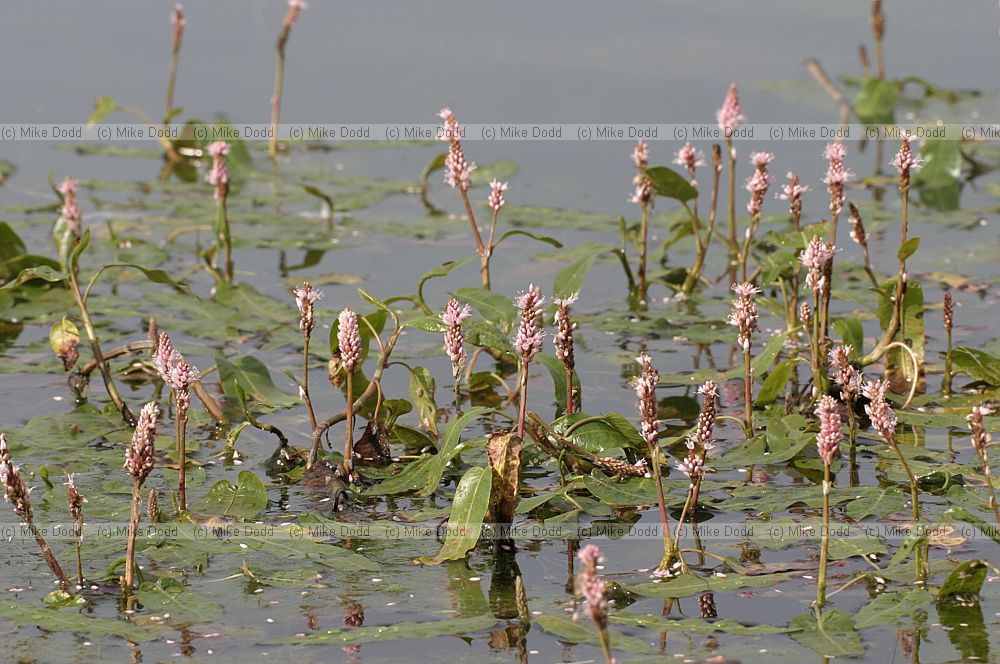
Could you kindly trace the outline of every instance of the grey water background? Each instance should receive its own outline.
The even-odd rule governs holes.
[[[404,2],[333,3],[317,0],[304,12],[290,39],[282,119],[291,122],[434,122],[437,109],[450,104],[463,122],[711,122],[730,81],[740,84],[745,113],[752,122],[834,122],[837,109],[808,79],[801,64],[806,57],[819,57],[829,74],[858,73],[857,44],[870,42],[867,0],[831,3],[770,0],[707,3],[640,1],[624,3],[561,0],[553,2]],[[0,59],[3,65],[0,117],[9,122],[76,122],[87,118],[97,95],[106,95],[160,115],[170,44],[169,3],[96,2],[36,2],[6,6],[0,30]],[[184,4],[188,19],[175,98],[187,115],[244,122],[267,122],[273,82],[275,36],[286,6],[282,1],[227,0]],[[933,0],[887,2],[887,67],[890,75],[916,74],[954,88],[991,87],[1000,55],[1000,9],[995,2],[968,1],[944,5]],[[628,144],[520,144],[475,145],[479,162],[502,156],[515,159],[522,169],[511,195],[525,202],[577,206],[618,213],[626,202],[623,187],[607,174],[618,165],[627,166]],[[53,156],[34,144],[20,143],[3,147],[27,177],[59,170]],[[778,147],[778,168],[786,155],[804,171],[803,155],[819,155],[821,143],[788,143]],[[672,143],[653,143],[653,161],[665,162],[664,147]],[[776,81],[804,84],[782,93]]]
[[[834,122],[837,108],[809,79],[801,63],[816,56],[830,75],[859,74],[857,44],[870,44],[869,2],[605,2],[401,2],[333,3],[314,0],[303,14],[289,42],[282,118],[289,123],[433,122],[440,106],[452,106],[462,122],[711,122],[730,81],[739,83],[745,113],[751,121]],[[169,3],[97,2],[8,3],[0,23],[0,120],[10,122],[80,122],[89,115],[96,97],[106,94],[158,116],[162,108],[170,40]],[[242,1],[185,2],[187,21],[175,99],[186,115],[259,123],[267,121],[274,74],[274,42],[286,3]],[[1000,48],[1000,9],[995,2],[942,3],[929,0],[889,0],[886,45],[889,76],[919,75],[946,87],[995,90]],[[520,166],[507,198],[512,202],[636,216],[629,202],[631,143],[467,143],[467,152],[479,163],[508,158]],[[159,173],[156,161],[82,157],[49,144],[24,142],[0,145],[0,155],[19,169],[0,191],[1,202],[51,201],[47,175],[146,181]],[[419,244],[420,253],[402,254],[413,242],[379,238],[361,250],[330,252],[317,272],[373,273],[372,260],[381,257],[373,291],[388,295],[400,283],[410,284],[432,266],[470,251],[464,226],[455,225],[455,241]],[[0,376],[3,420],[23,420],[48,408],[51,393],[69,395],[56,372],[48,376]],[[776,153],[775,174],[793,166],[812,187],[814,199],[822,197],[822,142],[740,143],[741,158],[764,146]],[[393,179],[416,179],[432,150],[335,154],[355,172]],[[604,358],[581,360],[586,399],[631,414],[631,397],[617,369]],[[559,546],[525,553],[518,559],[532,589],[555,595],[565,580]],[[437,639],[433,656],[402,643],[365,645],[369,660],[392,657],[411,660],[475,658],[453,639]],[[505,253],[498,257],[497,290],[524,289],[524,278],[551,279],[551,270],[526,263],[528,257]],[[275,252],[249,251],[237,255],[237,266],[262,265],[252,281],[277,297],[286,287],[269,272]],[[657,542],[610,546],[618,569],[655,564]],[[620,274],[599,265],[586,283],[602,296],[623,291]],[[767,619],[753,603],[742,603],[719,596],[722,616],[750,622]],[[421,618],[419,606],[403,612],[369,604],[370,624]],[[33,251],[48,251],[47,216],[25,237]],[[404,218],[420,209],[415,203],[388,200],[377,210]],[[678,145],[665,141],[651,143],[654,163],[667,163]],[[952,248],[941,230],[920,229],[938,242],[916,260]],[[690,369],[690,354],[684,349],[660,366],[664,371]],[[850,166],[863,175],[872,169],[872,154],[858,155],[851,144]],[[252,460],[268,452],[268,438],[247,434]],[[435,201],[458,213],[457,199],[439,188]],[[531,639],[543,642],[549,662],[559,650],[536,630]],[[303,437],[306,424],[279,420],[285,430]],[[350,287],[330,288],[333,303],[350,296]],[[279,620],[268,636],[288,635],[288,620]],[[337,406],[333,394],[317,397],[324,412]],[[45,336],[41,328],[24,331],[20,343]],[[234,607],[257,623],[258,606]],[[561,228],[559,238],[572,245],[578,238]],[[438,359],[434,374],[446,376],[446,363]],[[294,366],[293,355],[280,355],[281,366]],[[963,204],[983,199],[967,189]],[[620,343],[596,339],[597,350]],[[477,560],[477,569],[489,576],[489,564]],[[408,565],[407,552],[399,552],[399,566]],[[976,333],[989,340],[995,333],[980,328]],[[964,109],[952,109],[957,120],[966,117]],[[615,242],[615,228],[602,239]],[[982,237],[996,242],[995,230]]]

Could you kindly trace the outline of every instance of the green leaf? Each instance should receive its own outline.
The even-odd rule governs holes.
[[[32,267],[22,269],[15,279],[3,285],[0,290],[11,290],[25,283],[33,280],[40,279],[51,283],[63,281],[69,277],[66,273],[56,270],[49,266],[44,265],[40,266]]]
[[[938,601],[957,598],[972,598],[978,596],[984,583],[989,567],[988,562],[984,560],[967,560],[960,564],[944,581],[938,595]]]
[[[656,485],[655,480],[650,478],[636,478],[623,482],[614,480],[595,470],[592,474],[583,477],[583,483],[587,490],[603,503],[614,506],[645,505],[657,501]],[[668,507],[674,506],[678,507],[684,504],[687,496],[669,495],[669,481],[664,480],[664,489],[665,497]]]
[[[436,171],[444,168],[448,154],[447,152],[442,152],[434,157],[424,168],[420,176],[421,188],[426,191],[429,185],[429,177]]]
[[[593,626],[583,622],[575,622],[561,616],[550,614],[544,614],[533,619],[532,623],[537,623],[544,631],[556,635],[562,640],[572,643],[587,643],[593,645],[600,645],[596,630]],[[640,653],[649,653],[650,645],[642,639],[626,635],[617,631],[609,630],[609,639],[612,650],[619,650]]]
[[[624,417],[617,413],[609,412],[596,419],[585,413],[574,413],[559,419],[556,423],[555,429],[558,433],[562,433],[575,423],[585,419],[593,420],[574,427],[568,437],[576,444],[591,452],[601,454],[620,449],[632,448],[642,450],[646,449],[646,443],[637,429]]]
[[[154,640],[156,635],[132,623],[116,619],[92,617],[83,613],[63,611],[48,607],[31,606],[24,600],[17,602],[9,600],[0,600],[0,616],[21,625],[33,625],[47,632],[69,632],[92,638],[119,637],[136,643]]]
[[[125,267],[137,270],[144,274],[151,282],[170,286],[178,292],[187,295],[193,295],[190,289],[186,284],[177,281],[172,278],[169,273],[161,269],[151,269],[135,264],[112,264],[105,267]]]
[[[960,148],[960,140],[926,140],[920,148],[921,167],[914,172],[913,183],[919,195],[921,203],[935,210],[947,211],[959,209],[962,184],[962,169],[964,160]]]
[[[929,592],[923,589],[911,589],[885,593],[877,597],[864,606],[854,617],[854,625],[856,629],[863,629],[879,625],[893,624],[898,622],[902,619],[912,615],[917,611],[933,602],[934,598]]]
[[[491,614],[486,613],[478,616],[454,618],[425,622],[397,622],[390,625],[371,625],[353,628],[334,628],[315,632],[309,635],[278,638],[265,642],[270,645],[341,645],[370,643],[396,640],[427,639],[438,636],[469,634],[486,631],[494,626],[498,620]]]
[[[445,276],[455,269],[470,262],[475,256],[469,256],[458,260],[446,262],[439,267],[433,269],[424,274],[418,283],[417,293],[417,297],[419,301],[423,306],[427,307],[423,293],[423,289],[427,281],[431,279]]]
[[[454,296],[462,303],[469,304],[474,308],[488,321],[501,325],[503,329],[509,331],[512,323],[518,313],[511,299],[506,296],[479,288],[461,288],[455,291]]]
[[[754,401],[755,405],[764,405],[773,402],[787,383],[796,367],[797,363],[795,359],[789,359],[781,362],[770,372],[763,382],[756,398]]]
[[[920,243],[920,237],[911,237],[904,242],[900,247],[898,253],[898,260],[903,261],[915,254],[919,247]]]
[[[440,551],[434,558],[422,557],[421,562],[431,565],[436,565],[448,560],[461,559],[476,545],[482,532],[483,520],[487,511],[492,483],[492,473],[489,468],[473,467],[468,470],[460,481],[455,493],[445,541]]]
[[[855,102],[855,113],[863,124],[892,124],[894,120],[894,111],[899,90],[898,81],[871,78],[867,80],[860,91]]]
[[[864,335],[862,323],[858,318],[836,318],[831,324],[834,331],[840,336],[842,345],[851,346],[851,360],[856,359],[860,356],[864,346]]]
[[[984,382],[993,386],[1000,386],[1000,358],[978,349],[960,346],[953,349],[952,360],[954,370],[966,374],[975,380]]]
[[[430,432],[436,440],[438,436],[437,414],[438,408],[434,399],[435,393],[435,379],[428,368],[420,366],[414,366],[409,368],[411,374],[409,388],[409,394],[418,414],[420,426]]]
[[[745,625],[733,620],[723,619],[708,620],[696,618],[673,618],[656,615],[644,615],[620,611],[610,615],[610,622],[630,626],[661,631],[683,632],[701,634],[707,634],[718,632],[744,636],[787,633],[794,630],[790,627],[764,624],[754,625]]]
[[[137,592],[138,600],[149,613],[161,614],[170,614],[169,622],[174,623],[192,622],[202,624],[220,619],[224,613],[223,606],[210,598],[190,590],[174,579],[162,577],[155,583],[142,583]]]
[[[607,246],[595,245],[572,262],[559,270],[555,277],[553,289],[556,298],[565,298],[581,291],[586,274],[601,254],[607,252]]]
[[[792,639],[812,649],[821,655],[835,657],[850,657],[864,655],[865,648],[850,616],[840,611],[823,611],[820,621],[814,614],[802,614],[790,621],[789,627],[795,630],[791,635]]]
[[[673,199],[683,203],[698,197],[698,191],[682,176],[675,171],[665,166],[656,166],[645,169],[646,174],[653,183],[657,195]]]
[[[208,514],[231,517],[250,518],[261,513],[267,507],[267,494],[265,486],[253,472],[245,470],[239,473],[236,485],[226,479],[216,482],[209,490],[204,500],[204,509]]]
[[[690,573],[681,575],[671,580],[659,583],[652,582],[626,586],[626,589],[645,597],[676,598],[682,598],[705,592],[728,592],[742,588],[763,588],[770,587],[789,579],[796,575],[790,572],[779,573],[750,576],[735,574],[724,576],[716,576],[702,577]]]
[[[493,411],[489,407],[475,407],[464,412],[462,416],[450,422],[446,428],[442,442],[437,454],[432,456],[428,461],[427,477],[422,488],[417,495],[424,496],[431,496],[437,489],[447,464],[462,451],[473,446],[469,441],[462,443],[461,438],[462,434],[472,420]]]
[[[61,351],[64,342],[68,341],[75,345],[79,343],[80,339],[80,335],[79,331],[73,322],[64,317],[58,322],[53,324],[50,330],[49,339],[50,347],[54,354],[58,355]]]
[[[250,355],[240,356],[230,360],[218,355],[216,360],[224,392],[230,398],[239,399],[234,385],[237,380],[247,396],[257,402],[258,407],[266,409],[287,408],[297,405],[299,401],[298,396],[287,394],[275,387],[267,366],[260,360]]]
[[[513,236],[524,236],[547,244],[557,248],[562,248],[563,244],[554,238],[537,234],[527,231],[519,229],[515,229],[506,232],[494,243],[494,247],[499,246],[506,238]]]

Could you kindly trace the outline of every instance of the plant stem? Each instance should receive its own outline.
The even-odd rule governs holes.
[[[183,397],[179,394],[175,394],[176,423],[175,428],[175,444],[178,463],[178,499],[179,509],[182,511],[187,509],[186,496],[186,441],[187,405],[190,399],[189,394]]]
[[[232,257],[231,232],[228,219],[227,196],[222,196],[218,201],[217,207],[216,232],[216,257],[219,253],[223,253],[224,266],[222,272],[223,279],[228,283],[232,283],[234,269]]]
[[[913,527],[916,528],[920,520],[919,495],[919,491],[916,479],[905,457],[901,451],[893,435],[888,442],[900,461],[908,477],[910,488],[912,508],[911,511],[914,524]],[[920,559],[919,549],[916,556],[917,564],[917,580],[922,583],[926,581],[927,572],[923,564]]]
[[[944,370],[944,375],[942,381],[942,393],[946,395],[951,395],[952,379],[952,331],[949,325],[946,334],[946,352]]]
[[[659,446],[653,443],[649,443],[649,449],[654,477],[656,483],[658,503],[660,513],[664,547],[664,562],[671,562],[676,555],[675,547],[670,535],[671,531],[665,501],[665,496],[662,485],[662,480],[659,457]]]
[[[706,231],[704,240],[700,240],[700,235],[696,234],[696,247],[697,253],[693,264],[682,286],[681,293],[689,294],[697,283],[704,265],[709,247],[713,236],[717,214],[717,204],[721,170],[713,167],[713,183],[708,225]],[[718,146],[712,146],[717,150]]]
[[[855,404],[853,398],[846,403],[849,422],[849,447],[850,469],[850,484],[853,488],[860,484],[859,472],[856,461],[856,443],[858,427],[857,416],[854,410]]]
[[[816,607],[821,609],[825,605],[826,597],[826,581],[829,546],[830,500],[831,467],[829,463],[824,463],[823,496],[823,505],[820,566],[818,575]]]
[[[354,417],[354,408],[352,407],[353,395],[353,372],[347,372],[346,387],[347,399],[346,418],[346,431],[344,457],[343,467],[345,480],[350,481],[353,467],[353,439]]]
[[[81,313],[81,317],[91,350],[100,372],[109,396],[115,407],[121,415],[126,424],[133,427],[136,421],[134,416],[122,398],[113,380],[107,363],[103,355],[98,338],[90,317],[88,308],[81,294],[75,266],[71,266],[68,271],[71,290]]]
[[[490,290],[491,286],[489,260],[490,262],[490,252],[484,244],[480,233],[466,188],[460,185],[459,188],[470,224],[473,237],[476,243],[477,253],[480,258],[482,286],[484,290]],[[491,238],[492,236],[493,228],[491,228]]]
[[[168,78],[166,95],[165,112],[163,123],[164,127],[168,126],[174,110],[174,95],[177,72],[179,57],[179,43],[172,49],[169,73]]]
[[[68,590],[70,586],[69,582],[57,560],[48,545],[46,541],[30,516],[25,520],[41,551],[44,558],[52,571],[58,579],[62,590]]]
[[[729,182],[728,219],[729,242],[731,251],[735,252],[738,245],[737,243],[735,209],[735,181],[736,157],[731,138],[727,136],[726,141],[727,150],[729,158]]]
[[[752,371],[750,351],[744,350],[743,355],[745,375],[744,397],[745,399],[745,419],[748,438],[753,436],[754,419],[753,418],[753,392]]]
[[[309,388],[309,366],[308,359],[309,355],[310,335],[304,333],[303,368],[302,366],[303,376],[302,387],[304,399],[307,406],[307,411],[309,416],[311,428],[314,429],[318,426],[311,399]]]
[[[566,402],[564,414],[571,414],[575,412],[574,368],[565,367],[566,383]]]
[[[639,262],[637,270],[638,282],[638,298],[640,303],[645,303],[647,299],[647,292],[648,288],[646,272],[648,232],[649,212],[649,204],[643,204],[640,230],[639,249]]]
[[[528,374],[530,363],[525,361],[522,365],[521,372],[519,379],[519,395],[518,418],[518,437],[523,441],[527,401]]]
[[[899,264],[899,271],[894,292],[893,310],[890,322],[881,338],[874,349],[860,361],[860,365],[865,366],[873,363],[883,356],[896,335],[900,331],[902,323],[902,308],[905,295],[906,259],[901,253]],[[908,229],[908,189],[902,193],[902,215],[900,248],[904,245],[907,239]],[[913,379],[917,381],[917,373]]]
[[[135,579],[135,549],[138,524],[140,516],[141,482],[134,479],[131,503],[130,518],[126,553],[125,568],[123,587],[124,594],[130,594],[133,588]]]
[[[278,149],[277,140],[277,129],[280,119],[281,104],[283,89],[285,46],[288,36],[288,30],[284,29],[279,37],[277,45],[277,59],[274,90],[272,98],[271,129],[268,146],[269,157],[273,162],[276,158]]]
[[[615,660],[612,655],[610,647],[608,632],[605,626],[598,625],[598,634],[599,640],[605,659],[605,664],[613,664]]]
[[[393,333],[386,342],[384,348],[380,351],[375,370],[365,390],[352,404],[350,391],[347,398],[348,404],[344,411],[331,416],[319,423],[312,433],[312,444],[308,460],[307,467],[311,467],[317,462],[322,443],[322,436],[329,428],[340,422],[345,420],[350,412],[353,421],[353,414],[361,409],[364,404],[376,391],[394,346],[403,329],[397,326]]]

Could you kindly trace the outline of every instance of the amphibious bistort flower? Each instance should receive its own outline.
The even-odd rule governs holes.
[[[732,284],[732,290],[736,295],[732,303],[732,310],[727,322],[738,328],[738,344],[744,352],[750,351],[752,333],[757,330],[758,310],[756,305],[753,301],[753,296],[761,291],[750,282]]]
[[[348,308],[344,308],[338,316],[339,325],[337,335],[341,363],[347,373],[352,374],[360,357],[361,351],[361,342],[358,319],[356,314]]]
[[[206,183],[215,187],[214,197],[217,199],[223,199],[228,195],[229,187],[229,175],[226,163],[226,156],[230,151],[230,147],[226,142],[220,141],[211,142],[207,147],[207,151],[213,160],[212,166],[205,178]]]
[[[508,183],[493,179],[490,184],[491,190],[488,202],[489,205],[494,214],[497,214],[505,204],[504,192],[508,189]]]
[[[719,127],[725,132],[727,137],[737,128],[745,122],[745,118],[742,114],[738,90],[735,83],[731,83],[728,89],[723,105],[717,112],[716,116]]]
[[[515,338],[514,347],[525,363],[531,362],[537,353],[541,350],[544,334],[541,324],[544,299],[539,288],[529,284],[529,288],[515,299],[515,304],[520,311],[520,321]]]
[[[844,160],[846,156],[846,146],[842,143],[835,142],[827,144],[823,154],[828,163],[828,168],[823,181],[827,186],[828,193],[830,197],[830,211],[832,215],[837,216],[843,208],[845,199],[844,192],[846,184],[854,179],[854,174],[844,166]]]
[[[472,314],[469,305],[462,305],[456,298],[451,298],[448,302],[440,317],[445,327],[444,336],[444,344],[446,352],[451,360],[453,371],[453,377],[457,380],[466,359],[467,355],[464,345],[464,333],[462,327],[462,322]]]
[[[310,336],[315,324],[314,313],[314,304],[325,297],[325,293],[312,287],[309,281],[304,281],[301,286],[293,290],[297,308],[300,314],[300,328],[305,336]]]
[[[826,465],[830,466],[833,460],[838,454],[842,438],[841,419],[837,402],[833,397],[826,395],[821,398],[816,410],[817,415],[820,421],[820,430],[816,437],[817,448],[820,456]]]

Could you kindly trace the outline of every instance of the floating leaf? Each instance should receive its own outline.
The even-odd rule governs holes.
[[[840,611],[823,611],[819,620],[811,613],[797,616],[788,624],[794,631],[791,635],[792,639],[812,649],[821,655],[836,657],[848,657],[864,655],[865,648],[850,616]]]
[[[915,589],[888,592],[878,596],[863,607],[854,617],[854,626],[858,629],[863,629],[874,626],[897,623],[903,618],[909,617],[919,610],[933,602],[934,598],[927,590]]]
[[[267,504],[266,488],[261,481],[253,472],[244,470],[239,473],[236,484],[224,479],[217,482],[211,487],[204,500],[206,511],[211,514],[232,517],[250,518],[256,516],[266,508]]]
[[[549,614],[544,614],[533,619],[533,623],[537,623],[541,629],[571,643],[587,643],[593,645],[600,645],[597,633],[593,627],[585,623],[575,622],[560,616]],[[629,652],[648,653],[650,649],[649,644],[644,640],[626,635],[613,630],[609,630],[609,639],[612,650],[621,650]]]
[[[648,629],[704,634],[719,632],[745,636],[768,634],[779,634],[794,631],[792,627],[763,624],[757,625],[745,625],[732,620],[725,619],[719,620],[709,620],[694,618],[672,618],[656,615],[642,615],[620,611],[610,615],[610,622]]]
[[[645,597],[682,598],[705,592],[727,592],[743,588],[767,588],[794,577],[792,572],[779,573],[751,576],[737,574],[702,577],[694,574],[683,574],[671,580],[658,583],[652,582],[626,586],[626,589]]]
[[[201,623],[211,622],[220,619],[224,613],[223,606],[210,598],[195,592],[173,579],[162,577],[155,583],[142,583],[137,592],[137,598],[147,612],[161,614],[169,614],[169,621],[173,623],[184,623],[188,622]]]
[[[0,600],[0,616],[22,625],[33,625],[47,632],[69,632],[92,638],[115,637],[126,639],[133,642],[143,642],[155,639],[157,635],[133,624],[120,620],[94,617],[77,612],[63,611],[48,607],[26,606],[24,601],[16,602],[9,600]],[[5,639],[13,637],[6,635]]]
[[[894,120],[894,111],[899,90],[898,81],[872,78],[866,81],[861,89],[855,102],[855,113],[863,124],[892,124]]]
[[[274,384],[267,366],[254,356],[246,355],[227,360],[220,355],[216,359],[222,384],[227,397],[237,399],[235,384],[236,380],[248,396],[257,402],[258,407],[266,409],[288,408],[298,404],[300,400],[297,396],[288,394],[278,389]]]
[[[494,626],[498,620],[491,614],[487,613],[478,616],[423,622],[400,622],[383,626],[372,625],[353,628],[335,628],[317,632],[304,636],[287,637],[266,641],[271,645],[294,645],[359,644],[408,639],[426,639],[431,637],[481,632]]]

